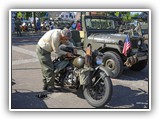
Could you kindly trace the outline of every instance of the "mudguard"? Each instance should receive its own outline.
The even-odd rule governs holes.
[[[102,66],[99,66],[95,69],[100,69],[104,71],[107,75],[108,76],[112,75],[112,73],[107,67],[100,65]]]
[[[96,67],[94,71],[90,71],[90,73],[88,75],[87,79],[85,81],[84,87],[88,85],[91,85],[91,78],[96,74],[97,74],[98,69],[100,69],[106,73],[107,77],[111,76],[109,75],[113,73],[107,68],[101,65],[97,67]]]

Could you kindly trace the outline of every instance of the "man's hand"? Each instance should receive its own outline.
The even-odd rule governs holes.
[[[74,54],[77,54],[77,49],[75,49],[73,50]]]
[[[73,54],[69,52],[65,55],[68,57],[72,57],[73,55]]]

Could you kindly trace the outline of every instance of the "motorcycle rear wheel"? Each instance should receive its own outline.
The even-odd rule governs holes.
[[[96,84],[94,85],[87,85],[84,89],[83,93],[85,98],[88,102],[88,103],[94,107],[99,107],[97,108],[103,107],[110,101],[112,94],[112,83],[110,77],[108,76],[107,75],[105,72],[99,69],[98,73],[92,78],[92,84]]]

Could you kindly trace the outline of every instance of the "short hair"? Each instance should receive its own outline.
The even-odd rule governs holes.
[[[72,34],[70,30],[65,28],[65,29],[62,30],[61,33],[62,36],[65,37],[71,38],[72,36]]]

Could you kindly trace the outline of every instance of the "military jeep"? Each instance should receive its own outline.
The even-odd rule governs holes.
[[[143,43],[143,38],[138,36],[133,36],[129,35],[131,46],[126,52],[127,52],[124,56],[123,51],[125,40],[127,36],[126,34],[119,34],[118,32],[118,28],[116,28],[116,18],[112,17],[102,16],[90,16],[82,15],[81,20],[82,18],[81,24],[82,22],[83,34],[84,34],[83,39],[83,43],[84,49],[89,43],[92,44],[92,49],[94,50],[96,49],[103,53],[104,53],[103,60],[103,64],[110,70],[112,74],[110,76],[113,78],[117,78],[122,74],[124,66],[126,66],[130,69],[134,71],[139,71],[143,69],[144,69],[147,64],[148,58],[148,50],[147,46]]]

